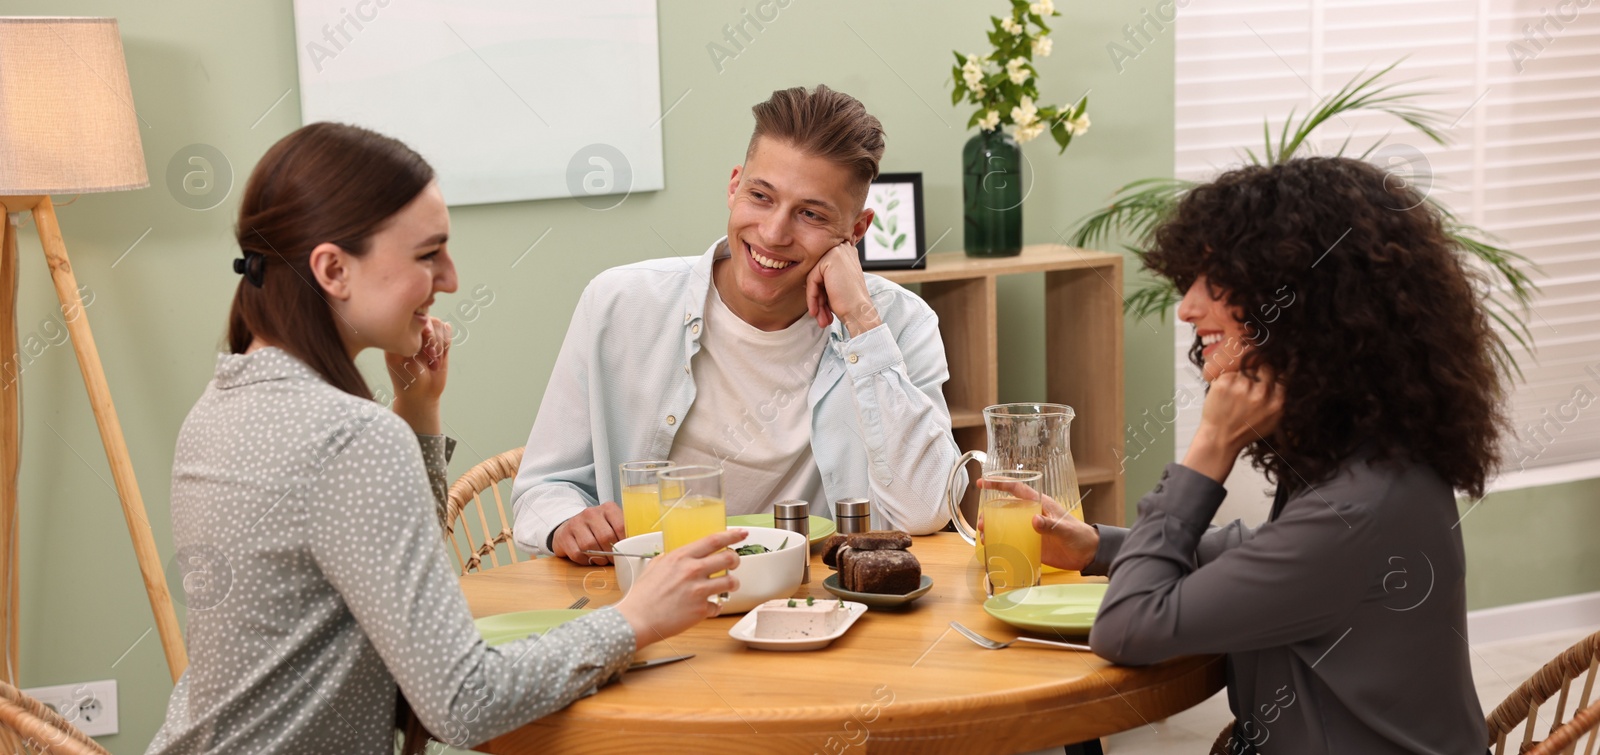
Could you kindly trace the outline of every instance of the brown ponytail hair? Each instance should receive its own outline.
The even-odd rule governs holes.
[[[232,353],[244,353],[255,338],[281,348],[313,368],[330,384],[352,395],[372,399],[371,391],[344,347],[325,293],[309,268],[310,253],[317,245],[330,241],[356,257],[366,255],[371,237],[434,180],[434,170],[421,156],[398,140],[355,126],[320,121],[300,128],[272,146],[253,170],[243,195],[236,235],[242,252],[260,254],[261,286],[241,278],[229,315],[228,343]]]

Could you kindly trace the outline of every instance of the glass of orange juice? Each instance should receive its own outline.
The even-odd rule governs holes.
[[[719,468],[707,466],[678,466],[658,472],[660,488],[661,528],[663,535],[663,552],[668,552],[712,534],[726,530],[726,507],[722,492],[723,471]]]
[[[631,537],[661,530],[663,509],[660,504],[659,472],[674,467],[673,462],[660,460],[626,462],[619,466],[619,479],[621,486],[621,504],[624,515],[626,536]]]
[[[661,517],[664,553],[726,529],[726,507],[722,491],[723,470],[718,467],[692,465],[675,467],[659,472]],[[720,605],[728,598],[728,592],[710,596],[709,601]],[[714,578],[726,575],[726,570],[709,575]]]
[[[1041,472],[1027,470],[995,470],[984,473],[984,480],[990,483],[981,488],[980,506],[983,523],[983,561],[991,591],[996,594],[1017,588],[1033,586],[1040,584],[1042,561],[1042,537],[1032,526],[1032,519],[1041,513],[1042,507],[1038,490]]]

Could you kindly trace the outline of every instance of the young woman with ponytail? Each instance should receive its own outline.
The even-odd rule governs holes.
[[[421,727],[451,746],[469,747],[559,709],[621,675],[638,648],[680,632],[716,610],[706,597],[735,588],[733,576],[709,577],[738,563],[726,546],[743,537],[736,529],[657,558],[625,600],[537,636],[489,649],[475,627],[446,554],[439,520],[451,443],[441,433],[439,401],[448,373],[451,330],[427,312],[438,294],[456,291],[446,204],[429,165],[405,144],[359,127],[317,122],[290,134],[268,151],[249,178],[236,231],[243,256],[234,263],[240,278],[214,378],[189,414],[178,437],[172,484],[173,541],[185,571],[204,570],[197,591],[187,595],[189,667],[177,683],[150,753],[277,752],[393,753],[397,708],[413,721],[403,749],[419,753],[426,743]],[[378,404],[354,362],[367,347],[383,350],[394,389],[392,407]]]

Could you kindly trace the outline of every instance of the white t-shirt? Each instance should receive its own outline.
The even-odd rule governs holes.
[[[773,503],[790,498],[814,502],[823,497],[822,479],[811,449],[811,411],[807,398],[828,335],[812,318],[804,316],[783,330],[767,332],[746,323],[726,306],[713,283],[709,290],[700,351],[690,361],[697,394],[675,438],[669,459],[681,465],[698,464],[723,467],[723,490],[729,515],[771,512]]]

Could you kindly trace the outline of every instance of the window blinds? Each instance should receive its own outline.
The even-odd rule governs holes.
[[[1322,126],[1313,151],[1329,155],[1350,135],[1353,155],[1387,136],[1375,159],[1412,180],[1467,221],[1496,235],[1541,268],[1531,274],[1542,290],[1527,317],[1535,349],[1512,348],[1526,378],[1512,387],[1511,404],[1515,437],[1507,438],[1499,489],[1600,476],[1600,4],[1576,0],[1209,0],[1177,8],[1175,84],[1176,176],[1202,181],[1241,161],[1244,146],[1260,151],[1263,117],[1279,128],[1290,110],[1303,114],[1356,75],[1405,59],[1389,78],[1410,82],[1405,89],[1432,93],[1423,104],[1446,113],[1448,146],[1439,146],[1391,116],[1351,114]],[[1179,394],[1203,395],[1203,385],[1186,359],[1193,330],[1180,324],[1175,341]],[[1199,419],[1199,401],[1181,402],[1175,430],[1180,459]]]

